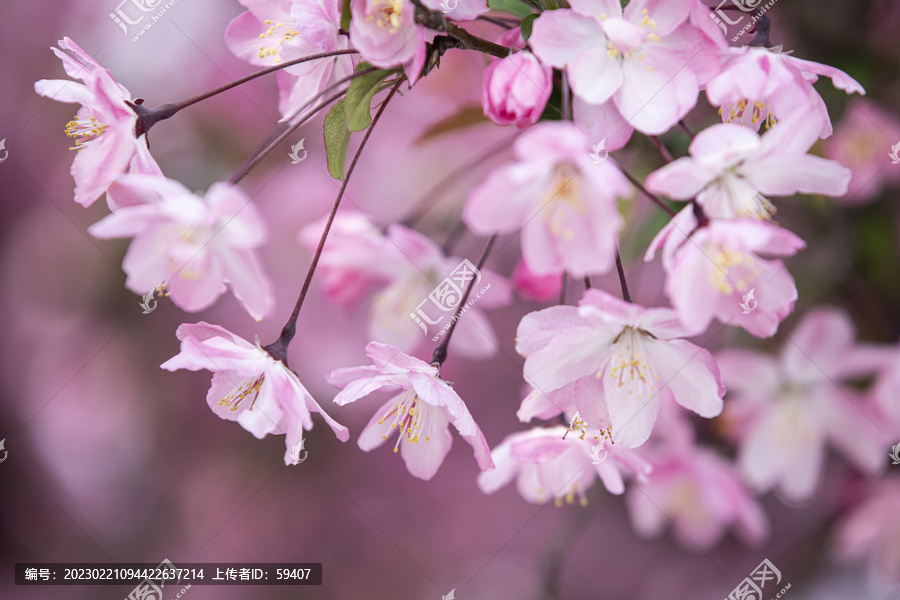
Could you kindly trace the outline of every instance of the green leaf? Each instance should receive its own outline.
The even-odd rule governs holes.
[[[353,79],[344,98],[345,104],[344,110],[347,128],[352,132],[362,130],[369,126],[371,119],[371,102],[373,97],[381,88],[382,81],[389,75],[396,71],[380,69]],[[359,63],[357,71],[371,67],[368,63]]]
[[[328,170],[332,177],[339,180],[344,180],[346,156],[351,135],[346,123],[344,99],[335,104],[325,118],[323,130],[326,152]]]
[[[463,107],[459,110],[440,120],[431,125],[416,141],[417,144],[451,131],[487,121],[480,104],[472,104]]]
[[[527,42],[530,37],[532,33],[533,21],[541,15],[535,14],[530,14],[523,19],[521,23],[521,34],[526,42]]]
[[[342,0],[341,11],[340,27],[346,31],[349,31],[350,22],[352,17],[350,3],[351,5],[351,0]]]
[[[533,7],[522,0],[489,0],[488,5],[490,9],[514,15],[518,17],[523,18],[533,13]]]

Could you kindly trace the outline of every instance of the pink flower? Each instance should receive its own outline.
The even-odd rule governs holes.
[[[66,134],[76,141],[72,149],[78,151],[71,167],[71,173],[75,181],[74,200],[84,206],[89,206],[101,196],[115,179],[124,173],[135,153],[138,144],[135,138],[137,115],[125,102],[132,100],[129,91],[114,80],[110,73],[67,36],[57,42],[61,48],[71,52],[72,56],[52,47],[53,53],[62,60],[64,69],[70,77],[82,80],[83,85],[67,80],[40,80],[35,83],[35,91],[40,95],[62,102],[81,104],[75,118],[66,125]]]
[[[129,197],[129,205],[123,206],[88,229],[90,234],[101,239],[135,237],[122,263],[128,277],[127,288],[142,295],[165,282],[173,302],[186,311],[197,312],[212,305],[229,283],[236,298],[254,319],[260,320],[271,311],[274,300],[271,282],[264,272],[254,250],[264,242],[267,234],[263,222],[247,196],[238,188],[225,183],[214,183],[204,197],[197,196],[178,182],[157,176],[141,175],[125,175],[117,181],[118,190]]]
[[[780,260],[765,260],[760,255],[792,256],[806,244],[794,234],[769,222],[751,219],[713,220],[699,227],[692,207],[688,206],[675,216],[652,242],[644,258],[649,261],[662,246],[663,266],[668,276],[665,283],[665,291],[685,326],[693,330],[705,330],[713,318],[730,325],[742,327],[754,336],[769,337],[777,331],[778,324],[791,313],[798,295],[793,279]]]
[[[340,0],[240,0],[249,10],[234,18],[226,31],[225,40],[230,50],[236,55],[252,64],[267,67],[311,55],[349,48],[347,37],[339,34],[341,5]],[[326,88],[353,72],[353,62],[350,56],[343,55],[325,59],[319,59],[291,66],[279,71],[276,76],[279,84],[279,109],[285,121]]]
[[[353,17],[350,26],[350,38],[355,48],[359,50],[364,60],[377,67],[388,68],[402,65],[411,85],[418,79],[425,61],[425,34],[424,27],[415,23],[415,6],[408,0],[352,0],[351,7]]]
[[[820,74],[831,78],[835,87],[849,93],[865,94],[865,90],[855,80],[836,68],[797,58],[782,52],[760,47],[745,46],[740,48],[731,48],[727,53],[720,73],[709,81],[706,92],[712,105],[722,107],[721,112],[724,122],[738,122],[755,130],[764,122],[770,125],[787,118],[797,112],[810,112],[809,117],[817,123],[816,136],[824,138],[832,134],[831,124],[823,101],[812,85]]]
[[[515,124],[522,127],[535,124],[544,110],[553,88],[552,75],[552,68],[543,64],[528,51],[520,51],[500,60],[493,60],[485,70],[482,94],[482,105],[485,115],[499,125]]]
[[[137,140],[135,152],[129,166],[129,174],[163,177],[161,169],[150,153],[146,140],[146,133]],[[142,193],[132,193],[132,189],[126,185],[122,187],[117,180],[110,184],[107,190],[107,204],[111,211],[115,211],[126,206],[131,206],[145,203]]]
[[[682,157],[647,176],[646,185],[649,190],[678,200],[697,199],[707,216],[714,218],[750,217],[768,219],[775,210],[766,196],[787,196],[798,192],[823,194],[837,197],[846,193],[852,172],[836,162],[806,154],[817,138],[817,125],[805,112],[795,114],[761,136],[750,129],[733,124],[720,124],[707,128],[696,136],[689,147],[690,157]]]
[[[253,345],[219,326],[201,322],[178,326],[177,335],[182,344],[180,353],[162,364],[161,368],[171,371],[180,369],[212,371],[214,375],[206,400],[214,413],[222,419],[235,421],[260,440],[268,434],[286,434],[285,465],[296,464],[303,436],[303,429],[311,430],[313,426],[310,412],[319,412],[341,441],[348,441],[349,431],[329,417],[314,400],[297,376],[285,363],[275,358],[257,344]]]
[[[559,297],[562,287],[563,276],[556,274],[538,276],[531,272],[524,260],[520,260],[515,267],[512,278],[512,282],[515,288],[521,296],[527,299],[540,301],[544,302]]]
[[[499,167],[471,192],[463,213],[463,219],[473,232],[480,235],[505,234],[521,232],[523,258],[529,271],[538,276],[560,274],[565,270],[575,277],[608,272],[614,263],[617,233],[623,224],[616,203],[617,197],[629,193],[631,188],[619,170],[609,160],[593,165],[588,140],[575,125],[560,122],[538,124],[519,137],[513,146],[516,162]]]
[[[650,466],[633,452],[610,443],[609,439],[587,439],[571,434],[564,425],[546,428],[537,428],[509,435],[491,453],[497,468],[492,473],[479,473],[477,481],[479,488],[486,494],[492,494],[516,479],[518,491],[527,502],[541,504],[554,497],[556,506],[562,506],[564,501],[572,505],[578,495],[582,507],[588,503],[585,493],[598,477],[610,493],[620,495],[625,491],[623,471],[643,482],[651,470]],[[598,463],[591,453],[603,459]],[[600,449],[593,450],[599,443]]]
[[[887,595],[900,593],[900,502],[900,481],[893,479],[885,479],[876,483],[865,495],[865,499],[851,509],[839,525],[834,542],[836,556],[843,561],[863,559],[867,562],[867,575],[871,588],[876,592]]]
[[[611,426],[612,440],[626,447],[637,447],[647,440],[656,420],[662,401],[674,401],[708,419],[720,413],[725,389],[720,383],[718,368],[708,351],[679,338],[691,333],[682,326],[673,310],[664,308],[646,308],[619,300],[600,290],[592,289],[587,291],[577,307],[557,306],[526,315],[520,323],[517,334],[517,351],[526,358],[524,372],[526,380],[542,391],[552,391],[574,383],[574,402],[580,419],[590,427],[601,430]]]
[[[825,152],[828,157],[839,162],[852,170],[853,174],[844,201],[848,204],[863,204],[879,196],[886,187],[900,185],[900,171],[890,158],[889,153],[900,140],[900,119],[894,114],[883,109],[878,105],[861,99],[849,104],[846,112],[839,122],[834,135],[826,142]]]
[[[576,121],[587,128],[592,137],[607,138],[607,148],[616,149],[624,145],[633,128],[651,135],[665,132],[695,106],[700,86],[718,71],[720,51],[712,41],[698,29],[685,23],[695,0],[670,0],[664,4],[656,0],[642,0],[629,3],[623,11],[618,0],[572,0],[572,9],[545,11],[534,23],[532,36],[529,41],[535,53],[543,62],[567,71],[576,100]]]
[[[750,350],[726,350],[717,354],[723,377],[730,391],[725,420],[739,424],[733,432],[740,445],[738,459],[742,474],[751,487],[759,491],[777,488],[786,499],[792,502],[808,501],[813,497],[823,472],[827,445],[832,445],[863,473],[875,473],[886,458],[887,441],[879,426],[868,418],[857,404],[854,392],[838,382],[873,373],[880,365],[870,350],[855,345],[852,321],[843,313],[833,309],[818,309],[809,312],[785,341],[778,358]]]
[[[390,225],[386,236],[365,216],[359,213],[342,213],[336,218],[323,251],[317,273],[328,299],[345,308],[351,307],[368,294],[373,294],[370,310],[369,335],[373,340],[405,348],[434,348],[433,338],[463,307],[459,305],[464,289],[459,282],[453,282],[460,290],[443,297],[444,301],[432,300],[436,289],[451,290],[444,287],[445,279],[460,269],[460,259],[445,256],[441,248],[430,238],[398,224]],[[509,283],[484,268],[481,281],[474,286],[469,301],[477,300],[463,313],[453,338],[453,351],[464,356],[481,358],[491,356],[497,351],[498,343],[494,331],[483,310],[507,305],[512,298]],[[300,234],[301,243],[312,249],[318,244],[324,224],[320,221],[305,227]]]
[[[745,489],[731,464],[711,451],[698,447],[674,449],[665,447],[650,454],[651,474],[648,481],[632,488],[626,497],[626,502],[633,527],[641,537],[650,538],[659,536],[671,522],[676,541],[688,550],[704,552],[716,546],[732,526],[745,543],[756,546],[760,545],[769,534],[769,525],[763,510]]]
[[[448,425],[453,425],[463,439],[473,447],[476,461],[481,471],[492,471],[494,466],[487,443],[465,404],[448,383],[440,378],[438,368],[401,352],[392,346],[371,341],[365,349],[375,365],[338,369],[325,376],[328,382],[342,389],[333,400],[342,407],[384,387],[397,388],[403,390],[382,406],[361,433],[358,442],[359,447],[367,452],[383,444],[395,431],[399,434],[393,451],[400,452],[411,475],[429,481],[436,473],[453,444]]]

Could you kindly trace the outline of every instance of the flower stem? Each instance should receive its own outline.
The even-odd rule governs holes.
[[[262,76],[294,65],[313,60],[349,54],[358,53],[355,49],[346,49],[312,55],[288,61],[278,65],[255,72],[193,97],[177,103],[168,103],[155,108],[143,107],[143,99],[139,98],[133,102],[126,102],[138,116],[138,120],[135,126],[135,136],[139,137],[148,132],[153,125],[160,121],[170,118],[182,109],[226,91]]]
[[[621,171],[630,182],[634,185],[646,196],[658,206],[662,210],[671,217],[675,216],[676,212],[659,198],[648,191],[646,189],[638,180],[625,170],[620,168]]]
[[[686,132],[689,137],[693,139],[695,135],[683,119],[679,120],[679,126]]]
[[[616,248],[616,266],[621,286],[623,299],[630,304],[632,301],[628,288],[619,250]]]
[[[456,314],[456,320],[453,320],[442,341],[434,351],[431,359],[430,364],[440,367],[446,359],[448,346],[452,335],[460,319],[460,315]],[[495,234],[489,240],[476,266],[477,271],[481,271],[499,235]],[[469,283],[459,305],[464,308],[477,278],[473,277]]]
[[[570,91],[568,83],[567,71],[562,69],[561,76],[561,106],[562,120],[565,121],[571,120],[571,104]]]
[[[673,156],[661,141],[658,136],[649,136],[667,163],[673,162],[674,160]]]
[[[275,358],[287,364],[287,347],[296,333],[296,323],[302,306],[309,289],[329,233],[349,181],[372,132],[390,101],[398,90],[401,84],[405,80],[405,76],[400,76],[373,117],[352,159],[326,222],[325,227],[313,257],[305,280],[293,310],[281,333],[280,337],[272,344],[263,348]]]
[[[473,35],[461,27],[447,20],[441,12],[431,10],[424,6],[420,0],[411,0],[415,7],[415,22],[435,31],[445,33],[455,41],[453,47],[476,50],[483,53],[501,58],[508,56],[511,52],[510,48],[496,44],[487,40]]]
[[[358,53],[356,49],[344,49],[316,54],[288,61],[256,72],[230,82],[219,87],[204,93],[175,104],[176,111],[184,108],[250,81],[261,76],[298,64],[322,58],[328,58],[343,55]]]

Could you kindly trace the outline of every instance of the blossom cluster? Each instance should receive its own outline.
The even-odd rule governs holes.
[[[543,3],[524,20],[481,20],[490,10],[484,0],[462,0],[448,13],[434,0],[240,0],[246,9],[224,32],[228,49],[251,65],[276,72],[281,127],[297,127],[337,100],[323,123],[330,174],[346,184],[357,161],[343,168],[350,133],[367,130],[358,152],[400,84],[441,77],[440,56],[450,47],[485,53],[479,119],[517,132],[510,157],[468,189],[452,223],[490,241],[474,275],[452,279],[462,259],[409,219],[380,225],[360,210],[338,210],[343,186],[330,216],[297,229],[298,246],[314,256],[305,286],[280,339],[264,346],[202,321],[177,327],[180,351],[161,368],[213,371],[207,402],[212,412],[257,436],[285,435],[284,464],[294,464],[317,412],[342,442],[350,435],[312,396],[288,362],[287,351],[309,283],[342,311],[365,306],[369,365],[339,368],[322,376],[339,391],[332,401],[342,407],[383,389],[392,391],[357,437],[359,449],[372,452],[391,437],[411,476],[433,479],[452,447],[452,429],[474,450],[478,487],[488,495],[514,481],[525,502],[588,503],[588,491],[598,478],[610,494],[623,495],[636,533],[655,537],[672,521],[677,540],[689,548],[711,549],[730,529],[750,545],[766,540],[771,526],[757,496],[773,490],[787,504],[810,502],[820,490],[831,448],[865,477],[878,475],[891,436],[900,437],[900,349],[857,341],[851,317],[835,307],[815,307],[786,329],[800,296],[789,266],[807,242],[775,220],[778,199],[807,194],[864,202],[874,194],[860,178],[864,163],[846,151],[814,83],[821,75],[850,96],[866,93],[849,74],[772,47],[762,29],[750,45],[731,48],[700,0],[574,0]],[[163,117],[147,108],[72,40],[64,37],[53,50],[73,80],[38,80],[37,94],[80,106],[65,133],[74,140],[74,200],[85,207],[105,196],[110,213],[88,229],[95,238],[132,238],[122,264],[128,289],[142,296],[164,285],[175,305],[189,314],[206,310],[228,290],[255,321],[275,317],[274,285],[257,252],[268,240],[267,226],[236,175],[197,194],[165,175],[150,153],[148,128],[190,104],[171,105]],[[440,372],[448,357],[483,361],[512,346],[524,360],[519,422],[544,421],[489,445],[473,414],[487,398],[462,398]],[[661,260],[660,296],[632,299],[620,249],[637,237],[627,206],[650,200],[670,218],[641,252],[646,263]],[[435,349],[416,310],[429,298],[459,307],[483,276],[491,289],[452,323]],[[849,556],[872,554],[887,542],[858,515],[848,521],[840,542]],[[623,148],[643,136],[659,147],[666,161],[639,181]],[[743,330],[748,345],[778,335],[777,354],[735,345],[709,350],[703,345],[727,328]],[[514,340],[504,338],[491,323],[490,312],[542,303],[520,319]],[[519,243],[515,270],[482,268],[498,237]],[[683,119],[705,103],[722,117],[693,135]],[[673,158],[660,137],[681,128],[691,138],[684,156]],[[876,496],[857,510],[896,515],[896,504]],[[568,281],[586,282],[576,306],[564,303]],[[619,291],[594,288],[590,278],[619,277]],[[829,159],[812,153],[820,140],[828,138]],[[712,431],[721,439],[718,447],[699,441]],[[885,497],[899,494],[894,483],[883,483]],[[251,169],[268,150],[247,159]]]

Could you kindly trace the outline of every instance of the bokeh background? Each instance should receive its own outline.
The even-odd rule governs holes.
[[[549,589],[559,598],[608,600],[721,599],[765,557],[782,569],[794,600],[873,599],[862,564],[837,563],[831,551],[834,528],[866,482],[835,455],[814,502],[788,507],[771,495],[760,498],[772,522],[772,538],[761,548],[747,548],[730,535],[709,553],[687,551],[667,536],[643,541],[631,529],[623,500],[595,485],[586,508],[529,505],[510,486],[489,497],[478,491],[470,448],[459,440],[432,482],[415,480],[389,449],[364,454],[355,445],[356,436],[385,396],[376,396],[338,410],[322,375],[337,367],[365,364],[367,306],[348,312],[329,306],[314,283],[289,358],[314,396],[351,430],[351,441],[341,445],[319,420],[307,440],[308,459],[298,466],[284,467],[282,436],[257,440],[241,428],[214,416],[204,402],[210,374],[161,371],[158,365],[179,351],[174,331],[180,322],[211,321],[253,340],[274,341],[296,297],[311,256],[295,238],[300,228],[326,213],[338,188],[325,172],[320,120],[296,133],[310,154],[302,164],[291,165],[286,143],[241,184],[263,213],[271,233],[262,258],[278,289],[275,316],[255,324],[228,294],[202,315],[187,315],[163,299],[150,315],[143,315],[120,267],[128,241],[100,241],[85,231],[108,212],[102,200],[86,210],[72,201],[71,155],[63,129],[75,108],[36,96],[34,80],[65,77],[49,47],[64,35],[71,36],[149,106],[181,100],[252,71],[225,49],[223,30],[243,8],[234,0],[180,0],[136,43],[109,19],[115,0],[6,0],[0,7],[0,132],[10,156],[0,166],[0,400],[0,433],[10,454],[0,468],[0,598],[31,599],[124,598],[130,586],[14,587],[14,562],[322,562],[325,583],[318,587],[191,587],[188,599],[437,599],[454,588],[458,599],[541,599]],[[400,219],[424,198],[434,206],[417,226],[441,243],[454,231],[467,190],[509,154],[507,148],[437,184],[492,145],[512,138],[516,131],[485,124],[421,141],[430,125],[479,99],[483,58],[451,50],[436,71],[389,107],[348,189],[346,207],[358,207],[382,225]],[[832,304],[849,311],[863,340],[895,344],[900,334],[900,245],[896,176],[884,177],[884,187],[864,203],[804,197],[779,201],[778,221],[807,240],[809,247],[789,265],[801,292],[796,314],[784,323],[789,328],[813,305]],[[780,0],[768,13],[774,22],[772,40],[797,56],[844,68],[868,90],[866,99],[896,119],[900,87],[900,3],[894,1]],[[151,131],[152,151],[166,174],[197,190],[227,177],[278,121],[274,78],[264,78],[186,110]],[[514,330],[521,316],[545,305],[524,300],[490,314],[501,341],[495,358],[476,362],[451,354],[443,373],[469,405],[492,447],[511,432],[526,429],[514,416],[522,395],[521,358],[514,351]],[[644,198],[629,204],[623,246],[633,297],[646,306],[663,304],[659,261],[645,265],[638,258],[664,221]],[[877,128],[853,141],[851,154],[859,170],[890,164],[886,154],[896,141]],[[662,164],[652,145],[637,138],[615,157],[641,176]],[[488,266],[508,276],[517,261],[518,238],[504,238]],[[859,101],[818,83],[836,125]],[[780,338],[761,342],[728,330],[709,342],[711,349],[738,344],[774,349]],[[453,253],[475,260],[485,242],[463,232]],[[696,131],[717,119],[702,99],[687,121]],[[677,130],[663,139],[676,154],[684,154],[689,139]],[[886,477],[900,478],[900,470],[885,456]],[[616,292],[615,279],[597,278],[594,285]],[[577,300],[582,285],[571,283],[568,302]]]

